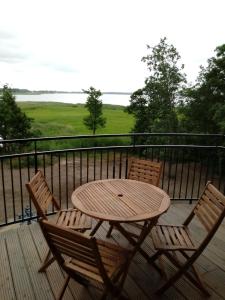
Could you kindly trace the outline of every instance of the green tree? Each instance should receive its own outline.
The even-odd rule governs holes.
[[[178,123],[175,104],[177,99],[179,98],[179,94],[182,88],[182,84],[186,82],[185,75],[181,70],[185,67],[183,65],[179,65],[180,56],[174,46],[166,43],[166,38],[161,39],[159,44],[153,47],[147,46],[147,48],[151,53],[141,59],[146,63],[150,74],[145,81],[145,85],[143,88],[136,91],[131,95],[130,104],[126,109],[127,112],[134,115],[136,122],[133,131],[136,132],[176,132],[177,130]]]
[[[225,44],[215,48],[216,56],[209,59],[207,67],[201,67],[201,69],[196,84],[184,90],[183,94],[186,99],[182,105],[182,110],[184,117],[184,127],[188,131],[206,133],[225,133],[225,121],[224,117],[225,111]]]
[[[0,135],[1,135],[3,139],[26,138],[30,137],[32,136],[31,125],[32,119],[27,117],[16,104],[15,98],[12,93],[10,89],[7,85],[5,85],[2,90],[2,94],[0,96]]]
[[[98,98],[100,98],[102,94],[100,90],[96,90],[95,88],[91,87],[90,86],[89,90],[83,90],[84,93],[88,94],[87,100],[85,106],[88,110],[89,111],[89,115],[85,117],[84,117],[83,121],[85,126],[89,129],[93,131],[93,134],[95,134],[96,130],[101,127],[105,127],[106,121],[106,120],[102,115],[102,101]]]

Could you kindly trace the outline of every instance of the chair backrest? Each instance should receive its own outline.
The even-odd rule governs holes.
[[[97,275],[101,276],[104,282],[107,282],[109,279],[105,270],[98,250],[97,241],[95,237],[87,236],[77,232],[68,228],[58,226],[54,224],[47,220],[40,220],[40,225],[49,247],[59,263],[63,267],[64,261],[65,263],[64,255],[76,260],[81,268],[85,268],[88,264],[91,268]]]
[[[50,204],[54,204],[52,205],[59,211],[60,207],[57,201],[52,194],[50,190],[43,174],[39,169],[38,172],[34,175],[30,181],[30,182],[26,183],[26,187],[28,191],[34,205],[37,211],[38,216],[43,217],[41,218],[47,219],[46,214],[47,211]]]
[[[139,159],[133,158],[131,161],[131,163],[128,175],[128,179],[131,179],[141,181],[152,184],[158,187],[162,169],[162,164],[159,162],[152,161]]]
[[[183,224],[188,225],[194,217],[198,217],[197,218],[206,230],[207,234],[205,238],[202,243],[202,245],[206,245],[211,239],[215,233],[225,216],[225,196],[212,184],[208,181],[203,192],[197,203],[191,213]]]

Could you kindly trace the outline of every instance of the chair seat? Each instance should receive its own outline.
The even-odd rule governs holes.
[[[131,251],[116,245],[109,244],[106,242],[97,240],[98,249],[100,254],[103,265],[106,271],[109,278],[113,278],[121,268],[127,260],[128,255],[130,255]],[[64,266],[67,270],[72,270],[89,279],[97,281],[100,283],[103,283],[103,279],[99,272],[99,268],[93,265],[90,265],[90,262],[86,263],[77,259],[70,259],[65,261]]]
[[[58,211],[54,220],[56,225],[62,226],[64,227],[68,227],[75,230],[79,230],[79,229],[83,231],[89,229],[91,229],[92,222],[90,217],[84,214],[78,210],[76,209],[70,208],[72,209],[65,209]]]
[[[187,227],[182,225],[181,226],[167,225],[157,225],[152,229],[151,233],[153,242],[155,249],[160,250],[186,250],[193,251],[197,249],[197,248],[190,235],[189,231]]]

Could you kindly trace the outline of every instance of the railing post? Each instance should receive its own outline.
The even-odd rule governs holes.
[[[35,150],[34,148],[35,152],[34,156],[35,160],[35,172],[36,174],[38,169],[37,154],[37,143],[38,142],[34,141],[34,146]]]
[[[133,146],[135,149],[136,141],[136,137],[134,133],[133,135]]]
[[[130,150],[130,154],[131,152],[133,156],[135,152],[136,140],[136,136],[133,132],[132,134],[132,142],[133,140],[132,144],[132,148]]]

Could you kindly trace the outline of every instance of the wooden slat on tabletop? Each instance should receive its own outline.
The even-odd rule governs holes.
[[[126,207],[123,203],[119,201],[118,196],[114,194],[111,194],[109,189],[103,189],[101,185],[96,185],[96,187],[92,185],[91,189],[90,194],[95,196],[95,198],[91,199],[91,201],[93,200],[92,204],[94,207],[94,211],[104,213],[106,219],[109,214],[124,217],[128,216],[133,215],[133,210],[128,207]],[[114,205],[114,201],[118,201],[116,206]],[[97,191],[95,194],[95,189],[97,189]],[[91,210],[93,209],[91,206]]]

